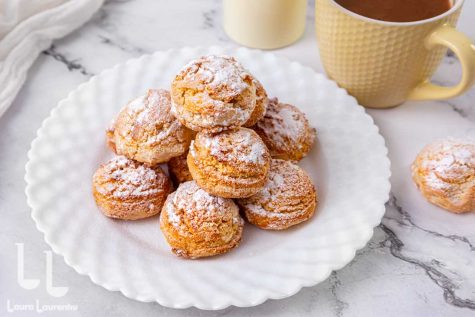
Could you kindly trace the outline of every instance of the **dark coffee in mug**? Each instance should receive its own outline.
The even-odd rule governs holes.
[[[396,22],[410,22],[428,19],[439,15],[449,10],[452,5],[452,0],[334,0],[339,4],[350,11],[369,18],[383,21]]]

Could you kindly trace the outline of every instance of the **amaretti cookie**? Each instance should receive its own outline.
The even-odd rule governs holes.
[[[114,139],[115,121],[114,119],[106,130],[106,143],[109,148],[114,152],[116,152],[115,142]]]
[[[426,146],[418,155],[412,165],[412,177],[417,186],[425,198],[430,202],[449,211],[456,213],[475,211],[475,143],[472,141],[450,138],[446,139],[440,140]]]
[[[159,166],[154,167],[150,167],[129,159],[123,156],[116,156],[108,162],[99,167],[93,176],[93,195],[100,210],[108,217],[127,220],[133,220],[145,218],[159,214],[166,199],[172,190],[172,186],[169,179]]]
[[[233,57],[209,55],[195,60],[186,65],[175,77],[171,86],[171,92],[173,103],[172,110],[182,124],[195,131],[205,131],[214,133],[242,126],[249,120],[256,104],[256,90],[255,81],[251,74],[244,69]]]
[[[169,195],[163,208],[160,218],[160,227],[167,241],[176,255],[187,258],[197,258],[211,256],[221,254],[229,251],[237,246],[241,240],[243,225],[243,221],[239,214],[239,210],[235,203],[230,199],[213,196],[209,194],[198,186],[195,181],[189,181],[181,184],[173,194]]]
[[[289,104],[279,103],[277,97],[269,100],[266,113],[263,119],[259,121],[253,128],[260,136],[268,148],[273,158],[277,158],[286,160],[299,161],[308,154],[314,142],[316,131],[310,127],[307,119],[304,113],[294,106]]]
[[[197,134],[196,138],[191,144],[187,159],[188,167],[193,178],[198,184],[208,192],[214,195],[229,198],[239,198],[248,197],[258,192],[264,186],[267,176],[270,164],[270,155],[265,145],[259,137],[253,130],[245,128],[240,128],[236,130],[225,131],[219,134],[213,135],[201,132]]]
[[[254,125],[260,120],[264,117],[269,101],[267,94],[263,86],[258,80],[254,78],[256,89],[256,105],[249,119],[244,125],[246,127],[250,127]]]
[[[187,157],[188,151],[186,153],[180,156],[172,158],[167,164],[169,173],[173,181],[176,186],[181,183],[193,180],[193,178],[188,168],[187,161]]]
[[[132,101],[123,108],[116,119],[112,129],[107,131],[109,145],[117,154],[126,156],[131,159],[151,165],[167,162],[170,158],[181,155],[186,152],[191,141],[192,137],[192,132],[180,123],[171,113],[171,100],[169,92],[163,89],[151,89],[143,96],[141,96]]]
[[[315,188],[311,180],[306,172],[292,162],[278,159],[272,159],[271,166],[266,184],[258,193],[248,198],[235,200],[241,208],[249,222],[263,229],[276,230],[283,230],[307,220],[314,214],[317,204],[317,196]]]

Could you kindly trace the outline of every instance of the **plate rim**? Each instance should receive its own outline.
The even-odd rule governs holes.
[[[88,277],[95,284],[113,292],[119,292],[128,298],[143,302],[156,302],[163,306],[178,309],[183,309],[194,307],[204,310],[220,310],[230,306],[243,307],[251,307],[259,305],[270,299],[276,300],[292,296],[299,292],[302,288],[315,286],[325,281],[333,271],[337,271],[346,266],[355,258],[357,252],[366,246],[374,234],[375,228],[380,224],[385,213],[385,203],[389,200],[391,187],[390,179],[391,175],[391,162],[388,156],[388,150],[386,142],[374,120],[357,101],[357,100],[324,73],[319,72],[310,67],[281,55],[276,54],[272,52],[240,47],[213,45],[215,46],[187,46],[162,50],[132,58],[103,70],[80,84],[72,90],[52,108],[36,132],[28,150],[24,179],[26,183],[25,192],[27,203],[31,210],[30,215],[34,222],[36,229],[42,233],[44,241],[49,245],[55,254],[60,255],[68,266],[72,268],[79,274]],[[61,253],[56,243],[50,241],[46,233],[46,228],[41,226],[36,214],[38,208],[32,200],[30,190],[33,183],[29,176],[31,163],[34,158],[33,151],[35,144],[41,136],[44,128],[60,108],[64,107],[74,94],[104,75],[128,64],[157,55],[184,50],[229,50],[234,51],[243,50],[264,55],[269,55],[284,60],[290,64],[296,64],[303,69],[323,78],[334,85],[334,88],[343,92],[346,98],[352,101],[355,107],[359,107],[362,115],[370,119],[370,124],[375,128],[376,136],[381,139],[384,152],[384,160],[383,164],[387,167],[385,181],[387,191],[378,217],[371,218],[368,222],[371,227],[368,231],[368,235],[362,239],[362,244],[358,245],[351,251],[351,255],[344,260],[341,265],[334,265],[328,264],[328,268],[320,282],[311,279],[306,283],[301,282],[294,290],[276,296],[267,295],[245,305],[241,305],[231,302],[215,306],[209,305],[205,306],[194,303],[183,305],[171,304],[158,297],[152,298],[143,298],[138,294],[133,294],[124,287],[114,287],[105,281],[96,279],[91,272],[86,272],[77,264],[72,263],[67,257],[65,252]]]

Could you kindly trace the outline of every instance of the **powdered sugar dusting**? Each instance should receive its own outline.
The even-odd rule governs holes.
[[[232,96],[236,96],[246,89],[248,86],[243,79],[249,75],[239,63],[232,57],[226,56],[211,55],[202,57],[187,64],[183,69],[186,79],[192,82],[204,82],[204,83],[209,91],[215,90],[220,91],[224,89]]]
[[[266,184],[257,194],[248,198],[238,200],[238,203],[244,207],[249,212],[262,216],[270,217],[282,220],[295,218],[298,213],[306,213],[309,206],[314,203],[315,197],[315,193],[312,182],[305,172],[296,165],[288,161],[273,159]]]
[[[171,121],[172,117],[170,113],[171,111],[171,99],[168,91],[161,89],[150,89],[147,93],[131,101],[126,107],[127,112],[134,120],[136,125],[144,125],[155,124],[155,121]]]
[[[296,138],[306,129],[304,120],[301,119],[301,113],[297,112],[296,108],[286,107],[282,107],[278,113],[276,113],[281,119],[282,128],[282,132],[284,132],[290,137],[294,139]]]
[[[164,125],[162,129],[159,130],[156,134],[149,136],[145,144],[153,146],[154,145],[159,144],[164,141],[170,138],[179,142],[184,142],[187,138],[187,133],[183,126],[176,120]]]
[[[174,227],[179,227],[180,225],[180,217],[177,212],[174,208],[167,205],[168,201],[167,199],[166,208],[165,206],[164,210],[167,214],[168,220]],[[170,195],[172,198],[172,200],[175,204],[176,202],[176,192]]]
[[[265,116],[263,119],[257,122],[256,126],[267,135],[278,148],[286,148],[290,146],[299,145],[308,137],[312,138],[311,142],[313,142],[314,132],[309,134],[309,129],[308,122],[304,114],[296,107],[289,104],[279,103],[277,98],[269,99],[269,102]]]
[[[173,195],[173,198],[168,200],[165,209],[170,223],[177,228],[181,228],[185,221],[187,226],[192,226],[197,228],[207,222],[215,222],[230,221],[234,223],[241,221],[237,207],[232,200],[211,195],[199,187],[195,181],[189,181],[181,184]]]
[[[271,167],[268,177],[268,180],[264,187],[260,193],[262,199],[268,200],[271,205],[278,197],[284,197],[292,192],[298,194],[302,188],[298,185],[302,183],[303,173],[298,166],[289,161],[277,160],[273,159]]]
[[[262,141],[254,131],[245,128],[241,128],[235,131],[227,131],[216,135],[200,134],[198,138],[200,143],[207,149],[208,149],[210,154],[221,161],[227,161],[232,160],[240,162],[255,164],[264,164],[268,159],[269,155],[267,149]]]
[[[450,186],[470,181],[475,182],[475,144],[468,141],[449,138],[444,140],[440,140],[433,143],[424,148],[419,155],[418,159],[422,162],[421,166],[426,173],[425,180],[428,185],[435,189],[447,190]]]
[[[233,57],[225,56],[210,55],[199,58],[190,62],[176,75],[172,84],[173,103],[172,108],[177,118],[190,129],[198,131],[205,130],[209,132],[217,132],[238,127],[244,124],[250,117],[256,105],[256,89],[255,82],[251,74],[240,65]]]
[[[151,168],[128,159],[123,156],[117,156],[101,167],[96,173],[94,177],[97,182],[96,190],[103,195],[111,195],[117,198],[125,199],[135,197],[142,197],[152,195],[162,191],[161,185],[157,187],[157,181],[162,182],[166,181],[166,176]]]
[[[143,111],[146,105],[145,103],[146,97],[146,95],[142,95],[136,98],[131,101],[125,106],[128,112],[132,114]]]
[[[219,197],[211,195],[202,189],[193,181],[189,181],[184,183],[180,185],[174,198],[173,202],[177,209],[183,210],[186,212],[191,212],[194,210],[199,210],[204,212],[204,214],[209,215],[216,213],[222,214],[224,211],[226,203],[226,199]]]
[[[175,146],[174,152],[179,147],[186,148],[189,142],[190,136],[190,131],[183,126],[171,113],[171,98],[169,92],[163,89],[149,89],[146,94],[135,99],[130,102],[122,109],[117,118],[115,125],[113,139],[116,153],[124,155],[142,162],[146,162],[152,165],[169,159],[169,157],[175,153],[168,153],[166,150],[172,148],[168,145]]]

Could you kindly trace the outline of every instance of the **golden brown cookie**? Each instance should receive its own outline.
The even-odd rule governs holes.
[[[276,230],[283,230],[307,220],[312,217],[316,209],[317,199],[316,191],[312,182],[306,172],[292,162],[278,159],[272,159],[271,167],[269,173],[268,179],[264,187],[256,194],[248,198],[240,199],[236,200],[237,204],[240,206],[249,222],[263,229]]]
[[[154,167],[150,167],[129,159],[123,156],[117,156],[112,159],[98,168],[93,177],[93,195],[98,206],[103,213],[108,217],[127,220],[133,220],[145,218],[158,214],[161,210],[166,198],[172,190],[172,186],[170,181],[159,166]]]
[[[253,130],[245,128],[240,128],[236,130],[228,130],[216,135],[212,135],[200,132],[190,146],[190,150],[187,158],[188,166],[191,174],[198,185],[210,193],[217,196],[229,198],[239,198],[248,197],[258,192],[265,183],[270,163],[270,155],[266,147],[260,138]]]
[[[262,84],[256,79],[253,80],[255,80],[256,92],[256,105],[249,119],[244,125],[246,127],[250,127],[254,125],[260,120],[263,118],[266,112],[267,107],[269,100],[266,92]]]
[[[169,173],[175,185],[177,186],[181,183],[193,180],[193,178],[188,168],[187,161],[187,157],[188,151],[186,153],[180,156],[172,158],[167,164]]]
[[[152,166],[161,163],[167,162],[170,158],[181,155],[187,151],[192,138],[192,131],[183,126],[179,122],[171,113],[171,101],[169,91],[162,89],[151,89],[143,96],[139,97],[132,101],[123,108],[116,119],[113,128],[108,130],[107,133],[109,146],[118,154]]]
[[[430,202],[449,211],[456,213],[475,211],[475,142],[450,138],[439,140],[426,146],[418,155],[412,165],[412,177],[417,186],[425,198]]]
[[[182,124],[195,131],[219,132],[225,130],[240,127],[248,121],[256,105],[256,90],[254,78],[232,57],[211,55],[199,58],[187,64],[176,76],[172,83],[171,92],[173,102],[172,111]]]
[[[299,161],[308,154],[314,142],[316,132],[315,129],[311,128],[305,114],[296,107],[292,105],[278,102],[277,97],[269,100],[266,113],[263,119],[259,121],[253,128],[260,136],[268,148],[273,158],[277,158],[286,160]]]
[[[176,255],[187,258],[195,258],[212,256],[224,253],[236,247],[241,240],[243,225],[243,221],[239,214],[239,210],[235,203],[230,199],[213,196],[209,194],[198,186],[195,181],[190,181],[181,184],[173,194],[169,195],[163,208],[160,218],[160,227],[167,241]]]
[[[106,143],[109,148],[114,152],[116,152],[115,142],[114,139],[115,121],[112,121],[110,125],[106,130]]]

